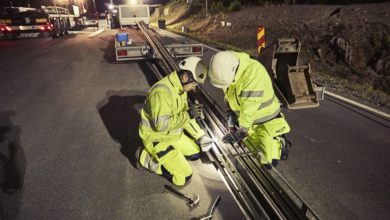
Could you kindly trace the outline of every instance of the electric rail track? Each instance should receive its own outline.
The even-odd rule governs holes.
[[[189,92],[189,101],[198,100],[204,107],[204,111],[205,119],[198,121],[199,123],[215,141],[211,150],[205,154],[215,167],[245,215],[249,219],[320,219],[317,213],[312,210],[308,205],[277,171],[276,169],[268,170],[258,162],[263,153],[260,152],[251,152],[244,144],[225,144],[219,141],[223,135],[227,132],[224,125],[224,110],[219,106],[214,101],[202,87],[198,92]],[[148,29],[142,21],[138,25],[148,41],[158,59],[146,62],[149,67],[156,75],[160,79],[166,75],[178,69],[176,60],[162,44],[157,34]]]

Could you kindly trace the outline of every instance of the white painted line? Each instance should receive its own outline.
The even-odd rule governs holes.
[[[104,32],[105,29],[99,29],[99,30],[94,32],[89,35],[90,38],[94,37],[98,35],[103,32]]]
[[[384,117],[388,119],[390,118],[390,115],[386,113],[376,109],[370,107],[355,101],[349,99],[335,94],[328,91],[325,91],[325,94],[335,98],[339,99],[352,105],[354,105],[367,111],[370,111],[374,113]]]
[[[92,32],[86,31],[68,31],[70,35],[71,34],[89,34]]]
[[[79,34],[80,33],[85,34],[89,34],[92,32],[90,31],[67,31],[71,34]]]
[[[207,45],[203,44],[203,46],[215,51],[221,51],[219,50],[214,48]]]

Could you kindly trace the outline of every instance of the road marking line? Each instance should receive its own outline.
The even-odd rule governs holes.
[[[204,46],[205,47],[206,47],[212,50],[217,51],[221,51],[218,49],[216,49],[207,45],[203,44]]]
[[[67,31],[71,34],[79,34],[80,33],[85,34],[89,34],[92,32],[86,31]]]
[[[354,105],[367,111],[370,111],[384,117],[388,119],[390,118],[390,115],[386,113],[368,106],[352,100],[341,96],[330,92],[329,91],[325,91],[325,94],[330,96],[341,100],[350,104]]]
[[[105,31],[105,29],[99,29],[99,30],[94,32],[89,35],[90,38],[94,37]]]

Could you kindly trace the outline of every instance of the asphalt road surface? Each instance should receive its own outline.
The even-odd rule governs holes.
[[[165,179],[147,171],[139,171],[134,168],[134,151],[140,143],[138,137],[139,110],[151,85],[156,81],[144,64],[135,62],[131,63],[113,64],[113,44],[115,31],[107,31],[91,39],[86,31],[56,39],[30,39],[11,41],[0,41],[0,135],[0,170],[3,189],[0,194],[1,210],[5,219],[190,219],[205,215],[214,199],[220,194],[222,199],[215,213],[215,219],[246,219],[218,174],[211,165],[204,165],[199,161],[192,162],[194,173],[190,184],[180,190],[189,195],[193,193],[200,195],[200,205],[194,209],[189,209],[185,201],[165,190],[164,185],[170,183]]]
[[[184,201],[163,190],[163,184],[170,184],[164,179],[148,172],[136,170],[133,165],[135,159],[131,156],[139,142],[137,138],[138,111],[150,86],[155,80],[144,63],[133,63],[113,64],[113,38],[115,31],[107,31],[95,38],[88,38],[88,34],[77,34],[58,39],[37,39],[13,41],[0,41],[0,135],[5,134],[0,143],[2,180],[8,178],[8,184],[0,195],[1,208],[6,217],[12,219],[189,219],[204,215],[217,195],[223,195],[215,219],[245,219],[214,169],[198,161],[193,163],[194,175],[192,182],[181,190],[189,194],[193,192],[200,194],[201,203],[195,210],[189,210]],[[322,102],[320,107],[315,109],[284,111],[293,130],[288,136],[293,143],[289,160],[281,162],[277,169],[323,219],[386,219],[390,217],[389,163],[390,149],[390,122],[374,116],[333,99],[327,99]],[[161,31],[166,42],[182,42],[188,40]],[[205,89],[221,103],[221,91],[206,85]],[[204,59],[206,64],[215,50],[206,48]],[[3,164],[8,164],[7,170]]]

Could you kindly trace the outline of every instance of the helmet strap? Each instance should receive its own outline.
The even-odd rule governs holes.
[[[194,82],[197,82],[194,78],[191,72],[186,70],[179,70],[178,73],[179,78],[181,83],[183,86]],[[183,80],[184,74],[186,74],[188,78],[188,79],[185,83]]]

